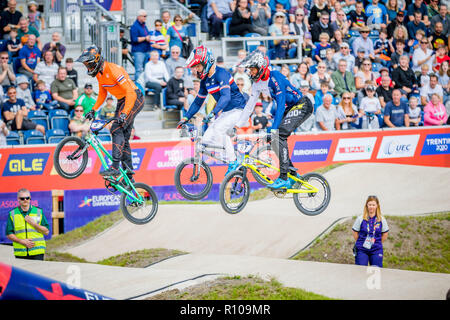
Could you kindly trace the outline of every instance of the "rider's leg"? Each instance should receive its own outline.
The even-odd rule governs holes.
[[[274,141],[274,148],[279,157],[280,169],[280,176],[277,182],[272,185],[275,187],[290,187],[293,185],[294,181],[289,182],[289,186],[284,182],[288,180],[287,177],[289,171],[292,175],[296,175],[295,169],[293,171],[294,166],[290,158],[288,144],[288,138],[295,129],[305,121],[313,112],[313,106],[309,99],[305,97],[303,97],[298,105],[292,107],[282,120],[278,130],[278,141]]]

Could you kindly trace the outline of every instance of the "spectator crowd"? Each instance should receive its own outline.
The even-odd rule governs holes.
[[[363,0],[217,0],[190,1],[202,19],[201,32],[208,32],[210,39],[218,39],[224,35],[224,24],[229,35],[242,37],[251,34],[266,36],[298,35],[301,41],[275,39],[261,44],[256,48],[267,54],[273,62],[295,58],[300,49],[302,62],[293,64],[272,63],[272,69],[281,71],[314,105],[314,114],[299,127],[298,131],[338,130],[447,124],[450,105],[450,60],[449,53],[450,19],[447,0]],[[66,49],[58,32],[53,32],[50,43],[42,43],[40,33],[46,26],[34,0],[29,2],[26,16],[16,9],[17,0],[1,1],[0,10],[0,37],[2,42],[0,53],[0,99],[1,103],[0,142],[4,144],[4,136],[11,131],[36,129],[45,135],[46,128],[30,119],[29,112],[39,110],[49,113],[53,109],[64,110],[72,120],[67,129],[73,134],[82,134],[87,131],[80,121],[96,102],[92,83],[79,88],[77,71],[73,68],[74,60],[66,55]],[[134,80],[148,94],[153,95],[153,110],[162,106],[170,109],[186,111],[198,92],[200,83],[183,67],[193,48],[190,33],[192,14],[184,18],[164,10],[159,19],[149,22],[146,10],[138,10],[136,19],[129,29],[129,40],[125,36],[125,29],[120,32],[123,57],[122,63],[132,63],[135,71]],[[262,95],[247,128],[240,128],[241,133],[256,132],[269,126],[277,107],[270,97]],[[231,71],[238,86],[247,100],[252,82],[243,68],[228,65],[220,55],[216,60],[217,64]],[[101,116],[105,118],[114,114],[115,101],[108,98],[106,110]],[[214,102],[207,98],[204,110],[197,115],[200,119],[213,108]],[[249,52],[241,50],[237,53],[240,62]],[[161,92],[165,101],[160,100]]]

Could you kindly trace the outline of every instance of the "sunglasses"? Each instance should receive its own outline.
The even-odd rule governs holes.
[[[182,21],[182,19],[175,19],[175,21]]]
[[[421,44],[428,44],[428,42],[426,41],[421,41]]]
[[[83,110],[81,110],[77,109],[77,110],[74,111],[76,112],[83,112]]]
[[[349,97],[343,97],[344,100],[348,100],[352,98]]]
[[[10,58],[8,57],[1,57],[2,60],[8,60]]]
[[[367,31],[361,31],[361,33],[370,33]]]
[[[156,24],[155,27],[162,27],[162,24]]]
[[[30,197],[19,197],[19,199],[22,201],[29,200],[32,198]]]

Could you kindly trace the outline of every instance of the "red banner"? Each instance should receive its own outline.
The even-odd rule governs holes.
[[[450,167],[450,127],[419,128],[408,128],[391,130],[339,132],[292,135],[289,139],[289,146],[292,160],[301,173],[307,172],[336,163],[368,162],[391,163],[427,166]],[[0,192],[15,192],[24,186],[32,191],[96,189],[104,187],[104,180],[97,174],[101,169],[101,162],[94,150],[90,149],[88,166],[81,176],[72,180],[64,179],[57,174],[53,165],[53,156],[55,145],[45,145],[41,146],[10,146],[0,149]],[[133,162],[136,172],[135,179],[153,186],[166,186],[174,184],[174,173],[176,165],[183,159],[192,156],[192,143],[188,139],[178,141],[132,142]],[[225,166],[214,161],[210,161],[215,183],[220,183],[226,170]],[[107,148],[111,149],[111,144],[106,144]]]

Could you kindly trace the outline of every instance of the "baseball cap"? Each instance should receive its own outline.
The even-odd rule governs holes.
[[[360,30],[360,32],[370,32],[370,30],[367,26],[363,26]]]
[[[277,11],[274,16],[274,17],[279,16],[285,17],[285,15],[281,12]]]
[[[360,48],[356,51],[359,52],[364,52],[365,54],[365,49],[364,48]]]
[[[399,11],[398,13],[397,11],[397,16],[404,16],[404,12],[403,11]]]
[[[366,89],[366,91],[376,91],[375,86],[371,85],[368,85]]]
[[[256,102],[255,106],[258,106],[262,107],[262,102]]]
[[[222,56],[218,56],[216,60],[216,62],[220,63],[224,62],[224,58]]]
[[[28,84],[29,83],[28,79],[25,75],[21,75],[17,77],[16,80],[17,84],[26,83]]]
[[[93,88],[92,84],[90,83],[86,83],[84,87],[85,88]]]
[[[27,6],[34,5],[38,6],[36,5],[38,5],[36,1],[29,1],[27,4]]]
[[[349,44],[347,42],[343,42],[340,46],[340,48],[346,47],[349,48]]]

